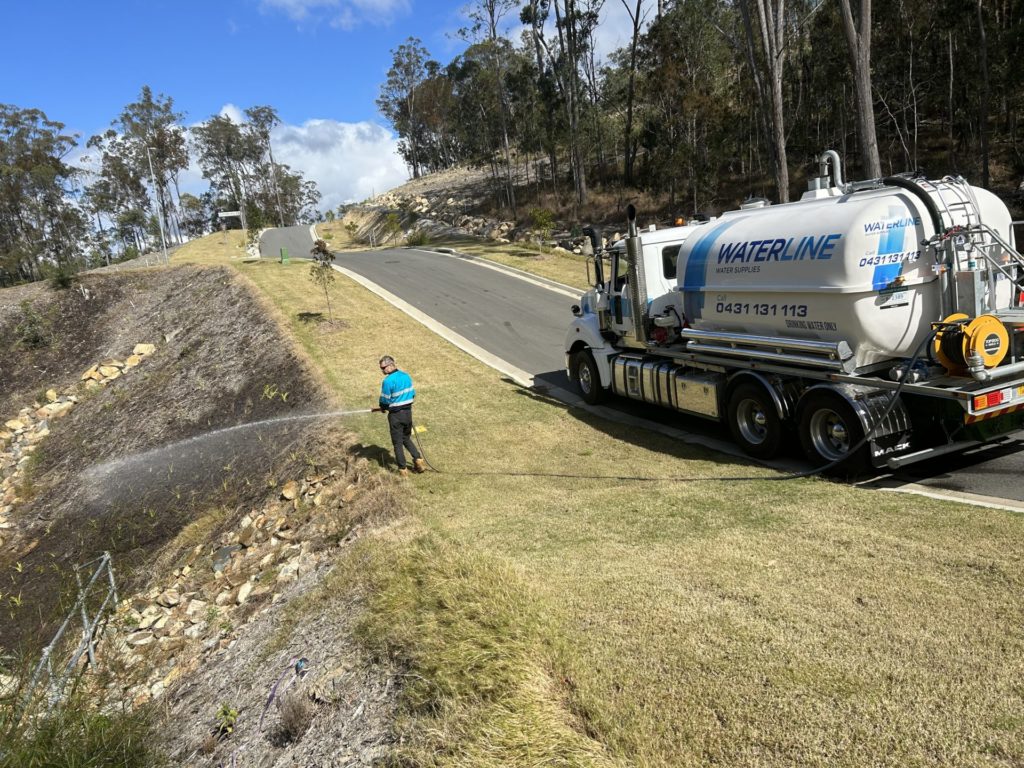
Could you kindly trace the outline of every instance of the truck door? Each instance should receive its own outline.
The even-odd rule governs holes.
[[[610,323],[612,330],[616,333],[621,335],[633,332],[633,310],[629,287],[629,275],[628,262],[625,249],[617,248],[612,251],[611,272],[611,277],[609,281]]]

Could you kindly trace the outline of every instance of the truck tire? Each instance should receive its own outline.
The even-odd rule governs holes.
[[[599,404],[606,399],[606,391],[601,385],[600,376],[592,353],[586,349],[582,349],[572,354],[570,361],[572,378],[586,403],[593,405]]]
[[[770,458],[776,455],[781,447],[783,435],[783,426],[773,400],[763,386],[752,382],[745,382],[738,385],[730,395],[727,412],[728,426],[735,442],[749,455],[764,459]]]
[[[829,475],[852,476],[862,473],[869,467],[867,443],[858,447],[864,436],[863,426],[851,406],[840,395],[827,391],[810,392],[799,407],[799,437],[804,451],[809,461],[817,468],[841,461],[829,471]]]

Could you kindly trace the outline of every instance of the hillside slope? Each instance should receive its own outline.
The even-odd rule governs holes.
[[[323,409],[327,399],[248,288],[227,270],[182,268],[109,275],[85,275],[75,288],[57,292],[41,284],[0,291],[0,359],[15,362],[0,369],[0,423],[16,420],[42,422],[44,439],[3,460],[4,477],[11,476],[1,508],[11,520],[0,555],[0,569],[19,566],[5,590],[19,596],[20,607],[0,627],[0,649],[33,648],[49,635],[64,601],[51,599],[54,591],[67,597],[70,566],[110,550],[123,578],[146,566],[153,553],[203,510],[219,505],[238,509],[264,496],[291,443],[301,440],[308,421],[281,422],[255,440],[252,434],[172,453],[146,453],[224,427]],[[152,343],[155,352],[102,387],[81,377],[99,363],[124,363],[138,343]],[[47,402],[46,391],[78,402],[60,418],[39,418],[35,413]],[[9,423],[0,442],[18,451]]]

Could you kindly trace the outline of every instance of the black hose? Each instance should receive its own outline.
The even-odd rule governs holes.
[[[904,177],[896,176],[883,177],[882,182],[887,185],[898,187],[906,190],[918,197],[924,204],[931,218],[936,235],[941,234],[943,230],[941,215],[935,202],[932,198],[921,186],[910,180]]]
[[[858,442],[848,450],[846,454],[820,467],[786,475],[762,478],[754,477],[742,477],[706,478],[720,482],[730,482],[757,480],[784,481],[816,476],[828,472],[849,459],[865,446],[877,430],[895,407],[902,392],[916,363],[939,329],[934,329],[926,336],[915,350],[905,370],[882,412]],[[414,426],[413,439],[424,461],[434,472],[442,473],[427,459],[417,432]],[[655,478],[631,478],[636,480],[653,481],[672,480],[676,478]],[[503,472],[498,474],[514,476],[524,473]],[[596,477],[592,479],[611,479],[603,477]]]
[[[894,408],[914,366],[925,348],[938,332],[938,328],[930,332],[916,349],[905,370],[883,411],[859,441],[842,456],[818,468],[779,477],[765,478],[772,480],[789,480],[818,475],[835,468],[856,454],[861,448],[865,446]]]

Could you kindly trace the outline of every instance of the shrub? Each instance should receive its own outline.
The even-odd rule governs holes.
[[[410,233],[407,238],[407,245],[412,246],[423,246],[429,244],[430,240],[428,233],[422,230],[417,230]]]
[[[56,290],[65,290],[75,285],[77,279],[75,274],[68,266],[62,266],[56,270],[51,279],[51,287]]]
[[[14,328],[16,338],[21,345],[31,348],[38,348],[49,346],[52,341],[52,318],[46,316],[38,310],[27,298],[20,303],[20,317]]]

